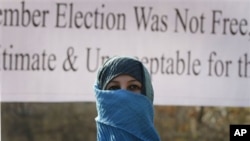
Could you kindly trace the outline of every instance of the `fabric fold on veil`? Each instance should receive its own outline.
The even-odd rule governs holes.
[[[94,87],[95,91],[95,95],[97,100],[96,103],[98,115],[95,120],[97,124],[97,140],[100,141],[160,141],[158,134],[155,129],[153,123],[154,116],[153,105],[152,101],[147,97],[143,95],[134,93],[126,90],[117,90],[113,91],[107,90],[101,90],[95,85]]]

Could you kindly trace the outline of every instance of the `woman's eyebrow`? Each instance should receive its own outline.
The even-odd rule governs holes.
[[[140,82],[138,80],[134,79],[130,80],[127,82]]]

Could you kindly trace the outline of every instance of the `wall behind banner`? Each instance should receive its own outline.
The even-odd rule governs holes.
[[[80,1],[76,0],[70,2],[65,0],[59,1],[33,1],[29,0],[23,1],[16,0],[8,1],[1,1],[0,18],[1,35],[0,42],[0,61],[2,101],[9,102],[71,102],[94,101],[93,87],[98,67],[108,58],[115,55],[127,55],[136,57],[145,64],[151,74],[155,91],[155,104],[162,105],[179,105],[228,106],[250,106],[250,56],[250,2],[246,0],[234,1],[198,1],[194,0],[186,1],[182,0],[174,1],[170,0],[154,2],[146,0],[136,1]]]
[[[96,127],[94,119],[96,115],[95,103],[90,103],[84,102],[86,103],[2,103],[1,109],[2,119],[2,141],[45,141],[80,141],[84,140],[91,141],[96,141]],[[190,106],[192,107],[176,106],[155,106],[155,125],[160,135],[162,141],[208,141],[229,141],[229,124],[250,124],[250,108],[217,107],[198,107]]]

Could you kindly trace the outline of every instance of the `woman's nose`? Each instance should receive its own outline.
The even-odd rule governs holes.
[[[125,85],[121,85],[121,89],[126,90],[127,90],[127,86]]]

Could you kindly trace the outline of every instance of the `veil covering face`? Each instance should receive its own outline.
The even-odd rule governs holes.
[[[142,63],[135,59],[128,57],[113,57],[103,64],[98,73],[97,80],[95,84],[94,88],[96,99],[96,104],[98,116],[96,117],[97,131],[97,140],[100,141],[159,141],[160,139],[158,134],[155,129],[153,121],[154,121],[153,96],[153,88],[151,83],[150,76],[147,70]],[[129,75],[133,77],[137,80],[142,83],[142,94],[136,94],[130,91],[125,90],[121,89],[117,90],[105,90],[105,88],[110,81],[114,78],[118,76],[124,74]]]

